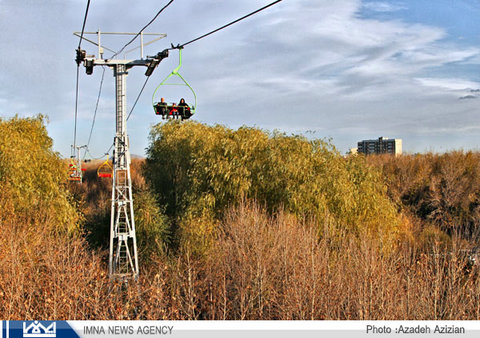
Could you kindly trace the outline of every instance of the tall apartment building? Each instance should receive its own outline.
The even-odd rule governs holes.
[[[402,154],[402,139],[390,139],[382,137],[377,138],[379,139],[371,140],[365,140],[358,142],[358,152],[366,154],[384,154],[386,153],[391,154],[398,155]]]

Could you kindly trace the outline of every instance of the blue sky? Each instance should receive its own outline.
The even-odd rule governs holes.
[[[223,31],[188,46],[185,50],[182,74],[196,90],[199,108],[193,119],[212,125],[218,123],[234,128],[244,125],[330,139],[342,153],[356,145],[357,140],[381,137],[403,138],[404,151],[413,152],[479,149],[480,129],[480,51],[480,0],[361,1],[357,0],[283,0],[280,4]],[[0,116],[29,116],[41,113],[49,116],[48,128],[56,150],[68,157],[73,138],[76,63],[73,56],[79,40],[72,33],[81,29],[86,0],[0,0]],[[166,38],[148,47],[146,53],[151,55],[175,43],[185,42],[269,3],[263,0],[228,1],[224,0],[175,1],[146,31],[168,34]],[[86,27],[86,31],[121,31],[138,32],[167,1],[92,1]],[[160,121],[151,108],[152,94],[158,84],[175,66],[178,58],[173,54],[155,70],[128,124],[132,153],[142,155],[147,146],[150,127]],[[111,70],[107,70],[90,147],[93,156],[101,154],[112,144],[114,133],[114,82]],[[98,66],[90,77],[81,68],[78,130],[78,145],[87,143],[102,72]],[[128,75],[128,102],[130,108],[145,80],[144,69],[133,68]],[[104,38],[103,42],[114,49],[121,47],[129,38]],[[171,94],[174,101],[183,96],[189,101],[189,94],[180,90]],[[96,47],[83,41],[82,46],[90,54],[96,53]],[[132,52],[128,57],[139,57]]]

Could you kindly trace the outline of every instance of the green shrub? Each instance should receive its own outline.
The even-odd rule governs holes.
[[[272,213],[282,209],[301,217],[314,218],[319,225],[318,231],[321,237],[328,230],[330,237],[340,229],[346,229],[360,237],[365,235],[377,237],[383,241],[385,246],[390,246],[399,225],[399,217],[394,205],[387,197],[381,174],[378,170],[367,167],[363,157],[344,158],[329,144],[320,140],[311,141],[299,136],[289,136],[279,133],[270,134],[255,128],[243,127],[235,131],[222,126],[209,127],[192,121],[180,123],[174,121],[155,126],[151,133],[151,144],[147,151],[148,155],[144,171],[146,178],[160,198],[160,203],[165,206],[167,215],[177,224],[180,236],[200,239],[207,246],[215,231],[215,220],[219,220],[227,208],[245,199],[254,199]],[[191,221],[196,218],[203,219],[200,223]]]
[[[149,190],[143,190],[134,194],[134,208],[136,232],[138,241],[137,245],[140,259],[144,262],[150,260],[152,255],[164,253],[167,246],[171,240],[168,225],[168,220],[158,205],[154,195]]]

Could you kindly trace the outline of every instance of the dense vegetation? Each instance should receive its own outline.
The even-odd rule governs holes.
[[[2,220],[13,216],[18,217],[33,225],[46,224],[57,230],[73,232],[78,226],[79,218],[73,203],[64,187],[66,166],[58,155],[52,152],[52,141],[48,136],[44,125],[43,117],[24,119],[14,118],[10,120],[0,120],[0,180],[2,188],[0,192],[0,207]]]
[[[215,236],[218,222],[228,207],[237,205],[243,200],[255,200],[271,214],[283,210],[301,219],[308,219],[317,224],[317,234],[321,237],[327,235],[333,238],[344,230],[360,238],[375,238],[388,247],[392,245],[398,231],[400,220],[394,205],[387,196],[380,172],[367,167],[362,157],[343,158],[331,145],[319,140],[310,141],[298,136],[288,136],[277,133],[271,136],[259,129],[243,127],[236,131],[220,126],[210,127],[194,122],[159,125],[153,129],[145,169],[145,177],[159,197],[161,204],[166,207],[166,213],[180,229],[176,237],[187,241],[201,252]]]
[[[137,230],[142,268],[138,287],[131,284],[120,293],[113,292],[106,271],[105,261],[109,222],[111,183],[96,177],[96,163],[88,165],[84,184],[66,184],[66,164],[52,149],[52,143],[40,118],[0,120],[0,317],[7,319],[397,319],[480,319],[480,284],[476,267],[468,257],[478,237],[480,184],[480,154],[458,152],[395,157],[342,157],[329,143],[276,133],[271,135],[255,128],[229,129],[221,126],[209,127],[195,122],[162,124],[153,127],[147,160],[135,160],[132,165]]]
[[[402,211],[416,217],[419,230],[434,228],[443,231],[449,235],[459,236],[466,239],[477,239],[480,231],[480,154],[471,152],[466,153],[457,151],[444,154],[406,155],[398,157],[384,156],[368,157],[369,163],[383,171],[390,197],[401,207]]]

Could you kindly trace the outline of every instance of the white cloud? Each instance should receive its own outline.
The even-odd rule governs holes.
[[[236,75],[244,77],[274,79],[277,81],[263,81],[263,92],[272,91],[271,95],[283,93],[278,102],[284,102],[284,107],[270,113],[275,117],[274,125],[286,117],[290,97],[287,93],[294,93],[295,102],[301,102],[314,109],[299,109],[295,111],[297,118],[285,127],[294,130],[310,129],[315,126],[320,130],[330,130],[343,147],[348,130],[370,130],[374,133],[384,131],[400,136],[418,130],[417,137],[423,132],[417,128],[419,123],[426,126],[444,122],[448,119],[437,121],[436,112],[445,109],[447,116],[454,115],[459,122],[449,129],[460,132],[471,123],[471,118],[464,104],[459,107],[458,100],[466,88],[479,88],[474,81],[458,77],[440,83],[423,76],[423,72],[454,63],[460,63],[477,58],[480,54],[479,49],[472,47],[460,47],[448,41],[448,33],[442,27],[433,27],[422,24],[409,24],[399,20],[383,21],[356,16],[362,5],[358,1],[343,2],[330,2],[326,5],[309,3],[308,7],[301,3],[291,10],[283,21],[275,20],[263,25],[261,30],[255,30],[249,38],[262,43],[259,52],[261,61],[249,60],[246,66],[240,66]],[[251,121],[263,121],[263,119],[246,113]],[[295,20],[297,12],[303,14],[303,20]],[[281,51],[289,51],[289,53],[271,54],[271,51]],[[253,94],[246,89],[238,88],[240,92]],[[256,101],[255,95],[243,95]],[[274,66],[264,62],[265,58],[271,61]],[[303,80],[296,79],[300,73]],[[405,119],[413,123],[404,124]],[[337,4],[340,10],[333,9]],[[277,77],[280,70],[282,77]]]
[[[356,13],[362,8],[361,2],[343,0],[340,4],[333,2],[317,4],[301,5],[294,6],[283,21],[273,20],[268,25],[264,24],[261,31],[252,32],[253,38],[267,46],[261,46],[261,51],[265,58],[272,59],[276,69],[270,68],[269,64],[252,68],[261,68],[266,77],[274,77],[278,71],[278,65],[283,64],[282,71],[287,82],[290,76],[293,80],[300,70],[302,76],[313,82],[328,81],[330,86],[328,93],[345,91],[345,95],[351,97],[353,91],[357,99],[361,99],[361,92],[374,93],[375,89],[385,97],[385,91],[394,91],[395,86],[399,87],[397,94],[405,90],[407,85],[411,87],[410,93],[420,84],[412,79],[425,69],[441,66],[450,62],[461,62],[480,54],[478,49],[470,48],[460,50],[455,46],[446,45],[441,42],[446,36],[444,29],[417,24],[409,24],[399,21],[381,21],[357,17]],[[268,55],[271,50],[291,51],[288,55],[282,54]],[[249,76],[249,71],[240,65],[242,75]],[[302,21],[295,20],[300,12],[305,13]],[[364,99],[371,100],[373,95],[365,95]],[[258,72],[251,75],[257,78]],[[252,61],[258,65],[261,61]],[[246,64],[251,67],[251,62]]]
[[[417,80],[421,85],[430,87],[434,87],[451,91],[469,91],[472,89],[476,89],[480,88],[480,83],[478,82],[455,78],[417,78]]]
[[[408,8],[403,4],[397,4],[385,2],[377,1],[369,1],[371,2],[367,2],[363,3],[363,8],[373,11],[378,12],[393,12],[406,9]]]

